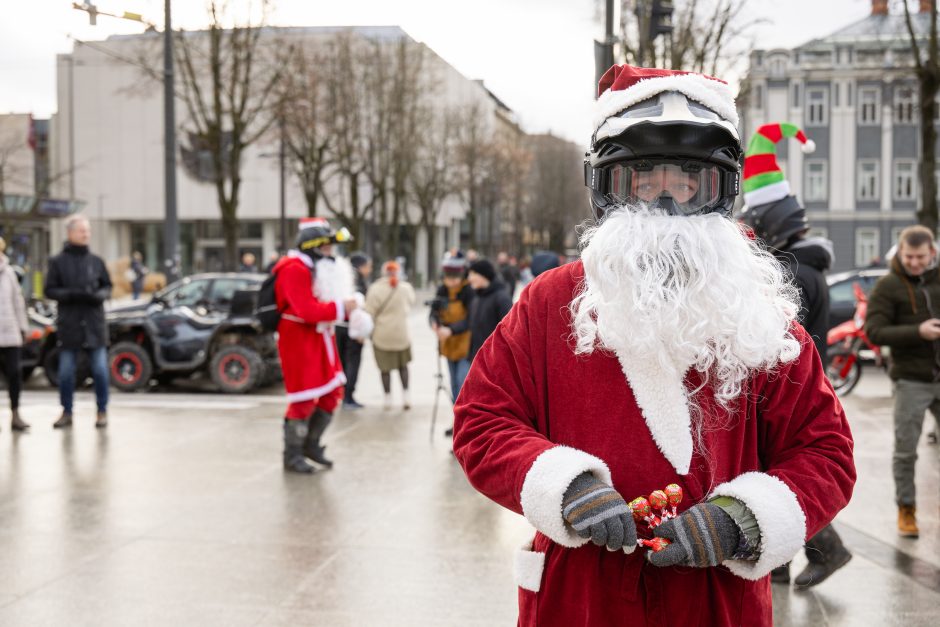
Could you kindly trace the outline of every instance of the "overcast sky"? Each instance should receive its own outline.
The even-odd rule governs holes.
[[[425,43],[468,78],[480,79],[513,110],[528,132],[552,131],[582,145],[589,139],[594,75],[592,38],[600,38],[604,27],[597,8],[604,0],[277,0],[272,25],[399,25],[414,38]],[[0,0],[0,112],[31,112],[37,117],[46,117],[55,112],[55,53],[71,51],[73,37],[80,40],[102,40],[111,34],[142,32],[143,28],[135,23],[99,15],[97,26],[90,26],[86,14],[71,8],[72,0]],[[865,17],[870,12],[871,0],[749,0],[747,10],[750,18],[765,18],[768,22],[753,29],[760,48],[792,47]],[[99,9],[114,12],[133,11],[162,26],[164,0],[95,0]],[[205,2],[198,0],[174,0],[174,26],[195,29],[206,25]],[[233,4],[248,4],[247,0],[232,0]]]

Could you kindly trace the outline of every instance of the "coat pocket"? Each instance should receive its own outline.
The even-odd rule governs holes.
[[[524,590],[536,593],[539,591],[545,564],[545,552],[533,551],[533,541],[529,541],[517,550],[514,561],[514,579],[517,585]]]

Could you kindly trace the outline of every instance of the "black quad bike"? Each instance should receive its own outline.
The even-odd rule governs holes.
[[[271,384],[281,375],[274,334],[262,330],[254,316],[257,291],[266,276],[252,273],[213,273],[188,277],[157,293],[149,303],[113,309],[107,313],[110,338],[109,364],[112,385],[122,391],[134,391],[148,388],[152,379],[164,383],[205,371],[219,390],[228,393],[245,393],[256,387]]]

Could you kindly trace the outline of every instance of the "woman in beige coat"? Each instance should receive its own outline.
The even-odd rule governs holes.
[[[25,431],[30,426],[21,420],[18,413],[19,399],[22,384],[21,363],[21,349],[25,335],[28,331],[28,323],[24,300],[17,277],[4,253],[6,246],[5,241],[0,237],[0,359],[7,382],[12,414],[11,428],[15,431]]]
[[[391,409],[391,370],[398,370],[403,388],[402,396],[404,409],[410,409],[410,398],[408,388],[408,364],[411,360],[411,351],[410,338],[407,327],[407,317],[416,301],[414,289],[408,282],[400,280],[400,265],[394,261],[388,261],[382,267],[383,277],[370,286],[366,294],[365,309],[374,319],[374,330],[371,337],[376,362],[380,370],[384,392],[384,409]]]

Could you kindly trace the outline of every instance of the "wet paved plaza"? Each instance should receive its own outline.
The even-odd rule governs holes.
[[[428,436],[435,389],[434,344],[424,329],[424,311],[412,315],[414,408],[382,411],[379,379],[369,349],[365,350],[360,399],[368,408],[339,415],[325,438],[337,467],[310,477],[283,474],[280,466],[282,401],[276,389],[237,398],[192,390],[113,395],[108,430],[95,431],[92,396],[81,394],[72,431],[58,432],[50,428],[59,411],[55,393],[34,382],[24,395],[23,417],[34,424],[31,434],[11,434],[5,409],[0,417],[0,626],[107,625],[291,626],[515,625],[516,597],[511,571],[513,550],[531,536],[526,521],[486,500],[467,484],[442,433],[451,420],[445,396],[432,443]],[[855,434],[859,480],[853,501],[836,522],[855,558],[840,572],[808,593],[775,586],[775,616],[777,625],[940,625],[940,536],[937,447],[922,442],[918,470],[920,540],[902,540],[896,536],[890,461],[892,431],[890,389],[885,375],[870,368],[845,403]],[[794,576],[806,562],[801,555],[794,564]]]

